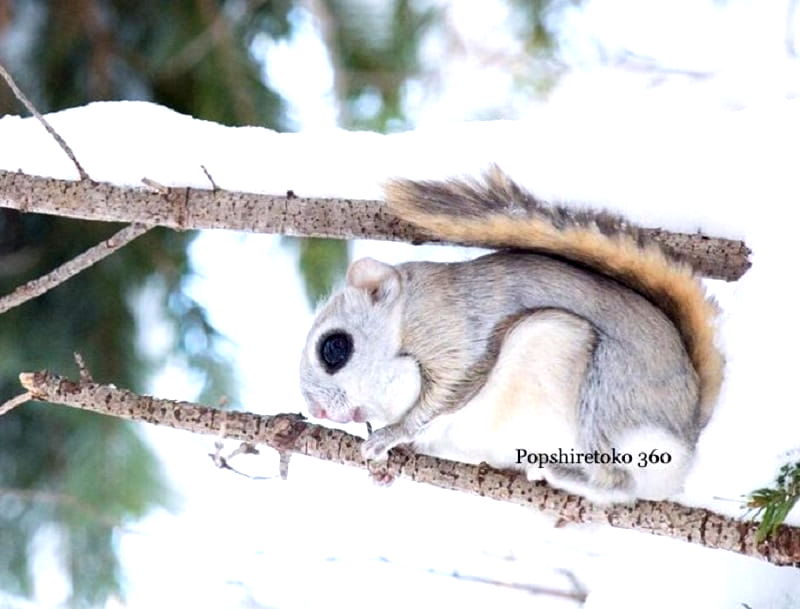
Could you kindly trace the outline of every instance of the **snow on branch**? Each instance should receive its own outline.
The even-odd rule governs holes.
[[[139,223],[182,230],[218,228],[299,236],[351,239],[358,238],[403,241],[413,243],[438,242],[435,237],[389,214],[380,201],[351,199],[302,197],[302,183],[282,196],[239,192],[219,189],[127,187],[89,181],[73,181],[39,177],[21,173],[0,170],[0,206],[18,210],[91,220]],[[736,281],[749,267],[749,249],[742,241],[649,229],[648,233],[669,251],[683,258],[702,275]],[[486,245],[477,241],[460,245]]]
[[[44,117],[22,91],[18,86],[11,75],[1,63],[0,65],[0,75],[6,82],[11,89],[15,96],[38,121],[55,140],[72,162],[77,170],[81,180],[90,180],[89,176],[77,159],[71,148],[66,142]]]
[[[393,451],[387,466],[390,474],[448,489],[468,492],[537,509],[557,519],[558,523],[577,523],[596,522],[677,538],[715,549],[724,549],[766,560],[778,566],[800,562],[800,528],[783,526],[765,542],[756,543],[757,524],[725,517],[704,509],[688,507],[669,502],[639,501],[633,505],[599,507],[582,498],[551,488],[544,482],[529,483],[523,474],[439,459],[433,457]],[[267,416],[244,412],[219,410],[190,403],[141,396],[126,390],[93,382],[87,374],[77,382],[45,371],[20,374],[20,381],[32,398],[131,420],[141,421],[273,447],[282,454],[297,453],[342,464],[363,468],[368,466],[359,452],[362,439],[339,430],[330,429],[306,422],[302,415],[286,414]]]

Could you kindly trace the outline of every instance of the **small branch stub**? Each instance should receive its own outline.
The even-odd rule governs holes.
[[[90,383],[94,381],[89,370],[88,369],[82,356],[79,352],[74,352],[73,354],[79,373],[79,378],[82,383]]]

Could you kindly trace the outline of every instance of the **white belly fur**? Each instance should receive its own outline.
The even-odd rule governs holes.
[[[590,324],[583,319],[561,310],[548,309],[532,313],[511,330],[504,341],[496,364],[483,388],[467,405],[455,412],[437,417],[415,441],[414,446],[420,452],[444,458],[472,463],[485,462],[495,467],[528,470],[531,466],[526,463],[517,464],[517,449],[525,449],[531,452],[551,452],[576,448],[577,405],[580,386],[595,339]]]

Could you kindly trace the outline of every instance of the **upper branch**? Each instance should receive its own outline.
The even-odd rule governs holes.
[[[70,181],[39,177],[0,170],[0,206],[26,211],[93,220],[140,223],[182,229],[222,228],[245,231],[315,237],[380,239],[415,243],[438,242],[433,236],[389,214],[380,201],[330,198],[308,198],[295,196],[299,189],[282,196],[237,192],[217,189],[169,188],[165,192],[86,181]],[[686,260],[701,275],[729,280],[738,279],[750,266],[749,251],[744,242],[695,234],[672,233],[656,229],[645,229],[668,250]],[[460,245],[483,245],[477,241]]]

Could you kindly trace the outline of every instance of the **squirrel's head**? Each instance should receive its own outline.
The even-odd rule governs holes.
[[[308,336],[300,367],[301,389],[313,417],[328,418],[337,422],[368,421],[377,425],[386,425],[399,419],[414,403],[420,391],[421,378],[416,360],[401,352],[401,320],[403,305],[403,282],[400,272],[394,267],[368,257],[352,263],[348,269],[345,286],[330,297],[320,310]]]

